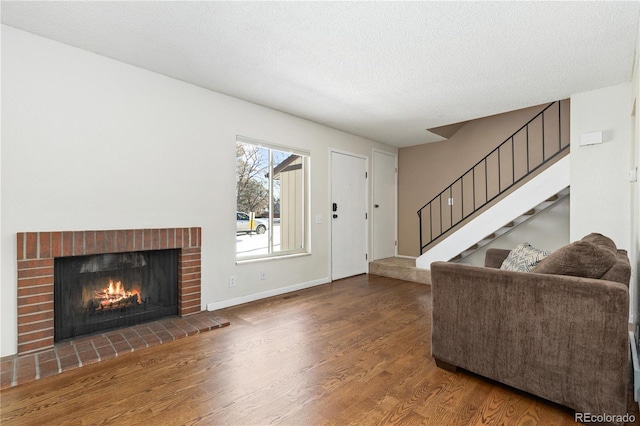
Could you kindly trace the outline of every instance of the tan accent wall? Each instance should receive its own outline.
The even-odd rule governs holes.
[[[449,140],[399,149],[398,157],[398,255],[418,257],[420,253],[418,210],[435,196],[452,183],[548,105],[546,104],[470,121],[463,126]],[[569,143],[569,100],[563,100],[561,105],[562,121],[562,138],[561,142],[563,146]],[[545,145],[554,143],[554,139],[551,135],[555,135],[555,143],[557,143],[558,128],[547,121],[545,125]],[[476,183],[476,188],[485,187],[480,178]],[[465,215],[471,207],[472,203],[466,202]],[[503,168],[502,174],[512,172]]]

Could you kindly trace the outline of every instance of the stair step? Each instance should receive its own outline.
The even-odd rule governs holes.
[[[492,233],[488,235],[483,239],[486,240],[492,240],[496,238],[496,234],[494,233]]]
[[[511,228],[515,226],[515,223],[512,221],[508,223],[503,226],[505,228]]]
[[[556,194],[552,196],[545,201],[548,202],[552,202],[557,201],[559,197],[558,196],[557,194]]]
[[[524,213],[523,212],[523,216],[531,216],[535,214],[536,213],[535,209],[532,209],[528,211]]]
[[[395,258],[387,258],[373,261],[369,263],[369,273],[373,275],[377,275],[408,281],[416,282],[426,284],[431,284],[430,272],[428,269],[418,268],[415,265],[415,259],[393,257]]]

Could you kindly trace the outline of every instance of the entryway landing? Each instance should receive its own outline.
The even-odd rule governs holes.
[[[413,258],[395,257],[376,260],[369,263],[369,273],[371,274],[425,284],[431,284],[430,270],[416,267],[416,260]]]

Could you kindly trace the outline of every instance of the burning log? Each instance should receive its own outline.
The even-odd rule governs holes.
[[[111,309],[115,309],[140,304],[139,299],[137,294],[129,295],[131,296],[115,299],[98,297],[94,298],[94,306],[97,306],[97,309],[104,309],[102,310]]]
[[[125,290],[120,281],[119,281],[114,284],[111,279],[107,288],[94,292],[94,296],[91,305],[95,306],[95,310],[100,310],[115,309],[140,304],[140,300],[139,293]]]

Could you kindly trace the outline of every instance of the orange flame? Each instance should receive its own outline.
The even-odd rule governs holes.
[[[96,291],[94,299],[97,300],[102,308],[106,308],[124,299],[130,298],[136,302],[134,303],[140,304],[141,296],[139,288],[135,288],[130,291],[126,290],[120,281],[116,281],[115,284],[110,278],[108,287],[103,289],[100,291]],[[131,296],[138,296],[134,298]]]

